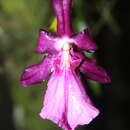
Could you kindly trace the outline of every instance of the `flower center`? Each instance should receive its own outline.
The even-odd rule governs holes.
[[[62,67],[65,68],[69,68],[70,66],[70,57],[69,50],[70,52],[70,47],[69,43],[65,42],[67,43],[64,43],[63,48],[63,60]]]
[[[58,38],[56,44],[57,42],[57,47],[56,45],[57,50],[61,51],[60,55],[61,54],[62,54],[61,65],[60,63],[61,69],[68,69],[70,66],[70,59],[71,61],[70,53],[71,45],[69,44],[74,42],[73,39],[72,39],[68,37],[61,37],[63,38]]]

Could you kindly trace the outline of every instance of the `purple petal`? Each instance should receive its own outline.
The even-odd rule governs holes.
[[[85,50],[89,52],[94,52],[96,49],[97,48],[91,37],[88,29],[85,30],[72,37],[75,41],[76,46],[81,50]]]
[[[55,41],[56,43],[55,36],[52,35],[46,31],[42,30],[39,31],[39,35],[36,51],[38,53],[57,53],[57,51],[55,47]]]
[[[29,67],[25,69],[25,70],[21,77],[21,83],[24,87],[33,85],[37,83],[39,83],[46,79],[49,75],[51,73],[52,61],[52,56],[50,55],[48,56],[46,56],[40,64],[37,64]]]
[[[72,73],[71,70],[63,70],[59,73],[54,73],[49,81],[48,86],[48,88],[45,95],[43,108],[42,109],[40,115],[43,119],[47,119],[51,120],[55,123],[59,125],[58,126],[66,130],[74,130],[77,125],[81,125],[90,123],[90,121],[97,116],[99,112],[92,104],[89,98],[86,94],[80,81],[73,71]]]
[[[57,27],[58,35],[62,36],[65,35],[70,35],[72,34],[71,19],[70,14],[71,16],[71,10],[72,0],[53,0],[53,6],[55,14],[57,17],[58,22]]]
[[[80,67],[80,71],[83,73],[89,78],[96,81],[103,83],[110,83],[111,81],[108,75],[105,70],[100,67],[99,68],[96,64],[96,60],[94,59],[86,59],[82,64]]]

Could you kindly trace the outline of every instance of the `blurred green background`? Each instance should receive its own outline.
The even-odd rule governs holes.
[[[26,67],[40,62],[44,55],[38,55],[35,53],[36,43],[38,35],[38,31],[40,28],[48,30],[54,18],[54,15],[51,6],[51,0],[1,0],[0,3],[0,130],[61,130],[56,126],[51,121],[43,120],[38,115],[42,106],[43,98],[46,88],[46,82],[32,87],[27,88],[23,88],[20,84],[19,80],[22,73],[25,68]],[[76,128],[79,130],[127,130],[130,128],[128,119],[129,111],[130,94],[129,93],[130,89],[129,80],[129,50],[130,21],[130,14],[129,1],[115,0],[74,0],[73,5],[72,21],[75,33],[89,26],[93,37],[99,48],[97,52],[91,57],[97,57],[99,65],[103,67],[110,73],[112,80],[112,84],[108,85],[101,85],[95,82],[88,82],[87,86],[91,90],[89,90],[93,96],[93,100],[98,108],[100,109],[101,113],[93,122],[88,125]]]

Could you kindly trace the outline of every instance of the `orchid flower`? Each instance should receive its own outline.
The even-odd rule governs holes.
[[[50,78],[47,85],[48,85],[45,96],[42,109],[40,113],[41,118],[50,120],[57,124],[60,127],[65,130],[74,130],[79,125],[89,124],[99,113],[99,111],[93,104],[87,94],[80,79],[80,72],[85,74],[87,78],[104,83],[110,82],[110,79],[107,73],[101,68],[96,65],[96,59],[89,59],[83,54],[83,50],[91,53],[96,50],[96,46],[91,37],[88,29],[84,30],[77,34],[73,34],[71,23],[71,14],[72,0],[52,0],[53,9],[57,18],[57,34],[52,34],[44,30],[39,30],[39,36],[37,45],[36,52],[42,54],[46,54],[45,58],[40,63],[27,68],[25,70],[21,78],[21,84],[26,87],[42,82],[50,75]]]

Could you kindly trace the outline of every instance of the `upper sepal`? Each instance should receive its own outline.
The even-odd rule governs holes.
[[[21,77],[20,81],[22,85],[23,86],[25,87],[33,85],[37,83],[39,83],[46,79],[49,75],[51,73],[52,63],[52,57],[53,56],[49,55],[47,56],[42,60],[40,64],[37,64],[29,67],[25,69],[25,70]]]
[[[57,51],[55,47],[55,42],[56,44],[55,37],[55,36],[44,30],[40,30],[39,33],[39,35],[37,43],[36,53],[52,53],[50,54],[55,53],[57,53]]]
[[[100,67],[96,65],[96,60],[94,59],[87,59],[81,64],[80,68],[79,68],[82,73],[83,73],[89,78],[96,81],[103,83],[110,83],[111,81],[110,77],[109,76],[105,70]]]
[[[68,35],[70,36],[72,33],[71,18],[71,12],[72,0],[52,0],[52,4],[55,14],[57,18],[57,23],[58,21],[57,26],[57,33],[59,36]]]
[[[73,36],[72,38],[74,39],[75,43],[74,43],[78,48],[78,49],[90,52],[95,52],[96,48],[97,49],[96,45],[93,41],[88,29],[87,29],[83,30],[83,31],[78,33],[78,34]]]

